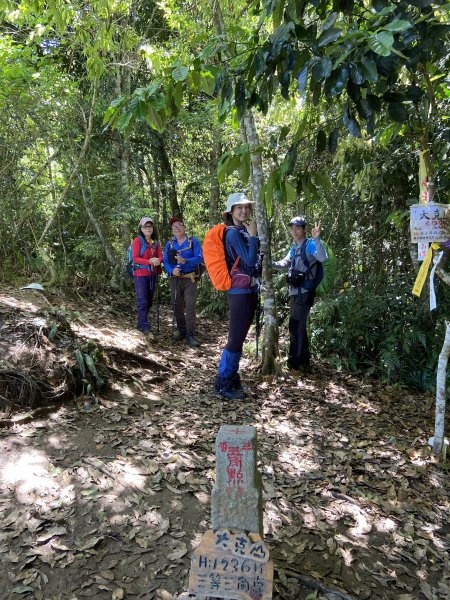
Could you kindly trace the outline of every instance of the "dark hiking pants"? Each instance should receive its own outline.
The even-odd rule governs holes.
[[[184,336],[188,335],[193,336],[196,331],[196,309],[197,287],[197,282],[193,282],[190,278],[171,277],[170,281],[171,287],[171,300],[178,331]]]
[[[297,369],[301,366],[309,366],[310,360],[309,342],[307,331],[307,321],[310,310],[314,302],[315,291],[308,291],[291,297],[290,302],[290,317],[289,322],[290,342],[288,363],[291,368]]]
[[[145,332],[150,330],[150,323],[148,317],[148,312],[152,306],[155,287],[156,277],[152,276],[141,276],[137,277],[134,277],[134,285],[136,297],[137,311],[138,319],[137,324],[137,328],[141,331]]]
[[[243,344],[253,320],[257,306],[258,298],[258,293],[251,293],[249,294],[227,294],[227,298],[229,307],[229,322],[228,341],[225,347],[229,352],[238,353],[242,353]]]

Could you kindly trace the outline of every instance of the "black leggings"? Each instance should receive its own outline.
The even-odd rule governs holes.
[[[248,294],[227,294],[229,309],[229,322],[228,341],[225,347],[229,352],[241,353],[246,336],[251,325],[257,308],[258,296],[257,292]]]

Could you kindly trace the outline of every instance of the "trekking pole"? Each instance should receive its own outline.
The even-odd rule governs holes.
[[[259,339],[261,328],[260,318],[261,316],[261,300],[260,287],[258,287],[258,294],[256,312],[256,359],[260,358],[259,357]]]
[[[175,323],[175,314],[177,298],[177,287],[178,283],[175,279],[174,284],[174,291],[172,307],[172,338],[174,337]]]
[[[157,274],[156,279],[156,310],[157,328],[157,332],[159,335],[160,331],[160,306],[159,287],[158,282],[159,278]]]

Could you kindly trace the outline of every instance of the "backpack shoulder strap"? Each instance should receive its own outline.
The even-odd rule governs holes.
[[[226,247],[225,238],[227,231],[231,230],[232,229],[239,229],[235,226],[226,226],[223,235],[223,241],[225,254],[226,256]],[[235,272],[237,269],[238,264],[240,260],[240,257],[233,252],[233,253],[236,257],[233,264],[231,269],[230,272],[231,273]],[[231,256],[232,260],[235,256]],[[231,245],[230,248],[231,250]]]
[[[294,246],[291,247],[289,254],[289,259],[290,259],[292,263],[292,261],[294,258],[295,252],[297,248],[297,244],[295,241]]]
[[[304,263],[308,270],[309,270],[309,262],[307,258],[306,248],[310,238],[306,238],[302,243],[300,249],[300,254],[302,262]]]
[[[140,253],[140,257],[141,259],[145,251],[146,245],[147,245],[144,237],[140,235],[139,236],[141,243]]]

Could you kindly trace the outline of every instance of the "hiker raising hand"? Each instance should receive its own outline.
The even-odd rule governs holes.
[[[319,221],[315,223],[313,229],[312,227],[311,234],[313,239],[317,239],[320,237],[321,229],[321,221]]]
[[[288,368],[295,370],[302,368],[308,368],[310,363],[310,355],[307,331],[307,319],[315,298],[315,291],[320,282],[323,271],[321,264],[327,259],[327,253],[320,240],[321,222],[317,221],[311,231],[312,238],[306,238],[306,229],[307,223],[305,217],[295,216],[289,223],[290,229],[294,244],[284,259],[273,263],[273,268],[288,271],[286,279],[289,286],[290,306],[290,317],[289,321],[290,343],[288,361]]]

